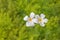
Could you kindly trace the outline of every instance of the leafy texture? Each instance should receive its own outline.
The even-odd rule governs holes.
[[[0,0],[0,40],[60,40],[60,0]],[[32,12],[36,13],[34,14],[39,14],[43,13],[47,16],[45,17],[48,18],[48,22],[45,27],[41,27],[41,26],[37,24],[33,27],[26,27],[25,23],[24,19],[23,21],[24,16],[28,15]]]

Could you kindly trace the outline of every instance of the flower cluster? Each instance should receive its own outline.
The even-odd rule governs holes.
[[[27,20],[26,25],[27,27],[34,26],[36,22],[38,24],[39,24],[43,27],[46,25],[44,24],[48,22],[48,19],[44,17],[46,16],[44,14],[36,15],[32,12],[31,12],[30,16],[25,16],[24,19],[26,22]]]

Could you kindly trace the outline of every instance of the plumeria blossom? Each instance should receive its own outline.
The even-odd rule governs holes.
[[[39,15],[41,16],[37,15],[35,17],[34,22],[39,24],[43,27],[46,25],[44,24],[48,22],[48,19],[44,17],[46,16],[43,14]]]
[[[32,12],[31,11],[30,17],[26,16],[24,18],[25,21],[27,21],[26,24],[26,26],[34,26],[34,18],[35,14]]]

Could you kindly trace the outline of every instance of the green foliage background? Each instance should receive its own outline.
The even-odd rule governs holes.
[[[60,0],[0,0],[0,40],[60,40]],[[41,26],[37,24],[33,27],[26,27],[25,22],[23,19],[24,17],[25,16],[30,14],[30,12],[34,12],[35,14],[39,14],[44,13],[46,15],[46,19],[47,17],[49,21],[48,22],[45,27],[41,27]]]

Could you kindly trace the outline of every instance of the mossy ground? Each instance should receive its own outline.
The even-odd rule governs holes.
[[[0,0],[0,40],[60,40],[60,0]],[[46,15],[46,19],[47,17],[49,21],[48,22],[45,27],[41,27],[41,26],[37,24],[33,27],[26,27],[25,22],[23,19],[25,17],[23,16],[30,15],[30,12],[34,12],[35,14],[39,14],[44,13]]]

